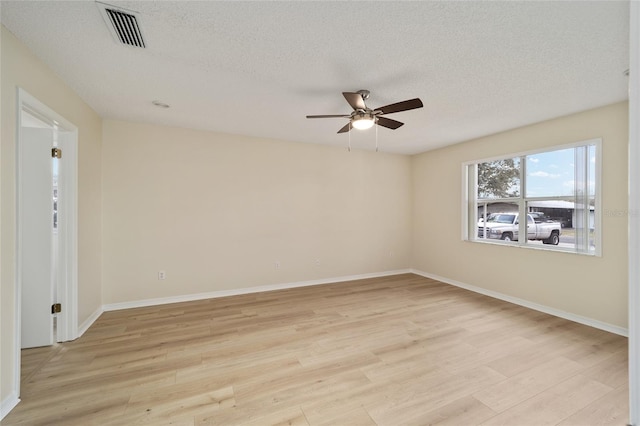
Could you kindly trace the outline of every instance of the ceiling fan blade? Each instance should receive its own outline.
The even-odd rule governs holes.
[[[373,111],[380,111],[384,114],[389,114],[419,108],[423,107],[423,102],[418,98],[413,99],[391,104],[377,108]]]
[[[350,115],[307,115],[306,118],[350,118]]]
[[[391,119],[384,117],[378,116],[376,122],[378,125],[394,130],[402,126],[404,123]]]
[[[347,101],[354,110],[362,109],[366,109],[366,106],[361,94],[360,93],[346,92],[342,92],[343,95]]]
[[[349,132],[351,129],[351,121],[344,126],[337,132],[338,134],[341,133]]]

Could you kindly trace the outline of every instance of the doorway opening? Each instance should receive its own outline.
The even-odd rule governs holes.
[[[52,345],[56,342],[68,341],[77,338],[77,127],[22,89],[18,89],[17,157],[16,170],[17,225],[16,234],[17,249],[16,256],[16,387],[19,396],[21,369],[21,349]]]

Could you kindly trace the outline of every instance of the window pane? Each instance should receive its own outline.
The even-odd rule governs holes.
[[[478,163],[477,168],[478,172],[478,188],[477,199],[511,198],[520,196],[520,157],[492,161],[490,162]]]
[[[595,251],[595,202],[593,198],[589,203],[589,207],[586,211],[584,205],[576,200],[575,196],[565,199],[539,200],[527,202],[527,208],[533,217],[536,226],[528,228],[528,244],[554,246],[573,251],[586,253]],[[559,239],[552,238],[552,233],[558,231]]]
[[[596,253],[596,234],[595,230],[596,216],[595,202],[596,202],[595,198],[591,198],[589,201],[590,208],[589,206],[590,213],[589,211],[589,223],[588,238],[587,251],[592,254]]]
[[[576,209],[574,227],[576,230],[576,249],[581,252],[595,252],[595,166],[596,157],[595,154],[595,146],[584,146],[575,148],[576,168],[576,192],[575,199]]]
[[[590,197],[595,197],[595,193],[596,191],[595,187],[596,171],[596,148],[594,144],[588,147],[589,164],[588,165],[589,170],[588,189],[588,193]]]
[[[526,197],[573,196],[575,189],[575,148],[566,149],[530,155],[526,157]]]
[[[478,223],[477,224],[477,239],[482,239],[501,240],[507,242],[517,241],[518,237],[518,202],[479,202],[477,210]]]
[[[595,227],[596,223],[596,216],[595,197],[589,198],[578,198],[574,215],[575,219],[574,225],[575,237],[575,246],[577,251],[587,253],[595,253],[596,249],[596,231]]]

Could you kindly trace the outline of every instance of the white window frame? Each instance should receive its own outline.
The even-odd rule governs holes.
[[[602,257],[602,172],[602,138],[596,138],[562,145],[552,146],[534,150],[513,153],[470,161],[462,163],[462,240],[482,244],[494,244],[512,247],[539,250],[546,250]],[[477,192],[477,165],[481,163],[520,157],[520,193],[519,197],[503,199],[498,198],[489,200],[493,202],[514,202],[518,204],[519,217],[525,217],[527,213],[527,202],[537,199],[566,199],[566,196],[526,197],[526,156],[541,154],[567,149],[573,149],[587,146],[595,146],[595,196],[594,227],[595,249],[586,251],[561,247],[550,245],[538,245],[530,244],[526,238],[520,238],[516,241],[507,242],[493,239],[481,239],[477,237],[477,212],[478,207]],[[519,235],[526,235],[526,221],[519,221]]]

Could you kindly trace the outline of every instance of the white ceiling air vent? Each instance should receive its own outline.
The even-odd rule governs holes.
[[[116,41],[129,46],[145,48],[145,43],[141,29],[139,26],[139,17],[137,12],[131,11],[104,3],[96,2],[108,28]]]

